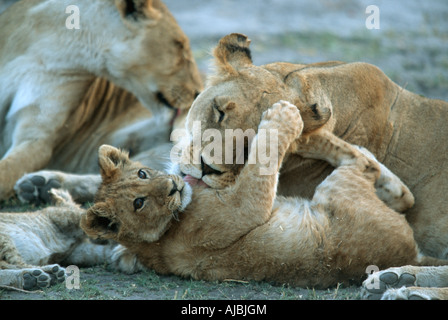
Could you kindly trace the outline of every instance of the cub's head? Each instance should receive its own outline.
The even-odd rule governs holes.
[[[81,219],[81,226],[88,235],[93,238],[110,239],[120,242],[150,242],[157,241],[171,225],[173,219],[178,219],[178,214],[185,209],[191,200],[191,187],[178,176],[165,174],[143,166],[137,162],[130,161],[127,153],[107,145],[102,145],[99,150],[99,160],[100,170],[103,181],[97,193],[95,203]]]
[[[263,112],[280,100],[285,100],[291,102],[299,108],[304,122],[304,135],[321,127],[327,123],[331,116],[331,106],[318,99],[309,102],[301,96],[297,87],[297,77],[287,77],[279,71],[286,64],[278,63],[266,66],[256,66],[252,63],[251,52],[249,48],[250,40],[243,34],[230,34],[221,39],[214,51],[214,55],[216,67],[215,73],[209,77],[207,85],[205,89],[194,102],[188,114],[186,126],[187,136],[181,141],[182,149],[178,169],[190,179],[200,179],[213,188],[223,188],[234,182],[247,157],[249,141],[257,130]]]
[[[110,37],[111,44],[107,48],[108,62],[106,67],[111,81],[133,93],[145,104],[149,107],[153,104],[154,98],[165,105],[180,109],[188,109],[196,96],[204,89],[201,77],[191,51],[188,39],[166,6],[159,0],[114,0],[107,0],[111,7],[109,11],[112,16],[108,17],[104,11],[93,18],[99,20],[105,17],[104,26],[93,32],[103,32],[103,37]],[[104,30],[109,30],[114,35],[107,35]]]

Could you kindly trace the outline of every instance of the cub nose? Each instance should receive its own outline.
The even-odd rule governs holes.
[[[170,192],[168,196],[172,196],[173,195],[177,192],[182,192],[184,186],[183,185],[179,187],[177,183],[173,180],[170,181],[172,181],[172,185],[173,185]]]
[[[169,194],[169,196],[171,196],[175,194],[175,192],[179,191],[178,188],[178,187],[174,180],[172,180],[173,186]]]

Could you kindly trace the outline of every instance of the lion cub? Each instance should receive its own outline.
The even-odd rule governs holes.
[[[0,286],[6,286],[29,290],[33,290],[47,287],[65,279],[65,269],[58,264],[66,265],[89,266],[102,263],[108,259],[112,253],[113,245],[101,245],[90,242],[84,232],[79,226],[81,215],[85,210],[75,203],[67,192],[53,189],[50,193],[56,205],[34,212],[12,213],[0,213]]]
[[[374,183],[380,176],[380,168],[377,162],[355,148],[326,131],[321,130],[301,140],[303,124],[298,108],[287,102],[281,100],[265,112],[258,129],[278,130],[278,157],[277,172],[288,148],[304,156],[326,160],[337,168],[320,184],[311,200],[295,198],[276,197],[278,174],[259,175],[265,164],[258,162],[245,164],[234,185],[218,190],[197,185],[192,187],[179,176],[156,171],[129,160],[127,154],[109,146],[102,146],[99,151],[99,163],[103,182],[97,194],[95,205],[82,217],[81,226],[92,238],[114,239],[122,245],[120,267],[130,273],[142,265],[162,274],[170,274],[207,280],[241,279],[270,281],[298,286],[326,287],[350,280],[361,281],[369,264],[382,268],[412,264],[438,263],[428,258],[420,257],[411,229],[403,216],[386,206],[375,193]],[[259,139],[257,134],[252,142],[249,157],[253,156]],[[277,151],[268,146],[266,154]]]

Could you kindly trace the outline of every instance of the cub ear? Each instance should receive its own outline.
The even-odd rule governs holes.
[[[129,156],[127,152],[118,149],[112,146],[108,145],[103,145],[99,147],[98,161],[103,182],[111,181],[114,178],[124,165],[129,164],[130,162]]]
[[[222,38],[219,42],[213,53],[217,67],[219,72],[226,74],[237,74],[238,70],[246,66],[252,65],[252,61],[251,52],[249,48],[250,41],[246,35],[236,33],[232,33]]]
[[[126,21],[136,21],[144,19],[149,19],[153,23],[157,22],[160,18],[162,14],[159,10],[155,8],[154,3],[159,0],[115,0],[115,4],[122,17]]]
[[[102,202],[96,204],[87,210],[87,212],[82,215],[80,224],[81,228],[85,231],[88,236],[94,239],[116,239],[119,229],[119,224],[114,218],[107,204]]]

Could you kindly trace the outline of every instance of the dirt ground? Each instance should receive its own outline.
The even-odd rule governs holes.
[[[209,73],[211,50],[222,36],[232,32],[246,33],[252,41],[251,47],[255,65],[278,61],[305,63],[332,60],[369,62],[378,66],[395,82],[411,91],[433,98],[448,100],[448,2],[444,0],[421,1],[417,0],[390,1],[386,0],[340,0],[336,1],[324,0],[256,0],[248,1],[226,0],[164,0],[190,39],[193,51],[200,68],[205,74]],[[308,288],[291,288],[287,286],[275,286],[265,283],[241,282],[231,281],[220,283],[187,280],[174,277],[160,276],[150,271],[133,275],[126,275],[110,271],[106,266],[86,268],[80,270],[81,289],[67,289],[64,283],[41,292],[27,293],[0,289],[0,300],[20,299],[43,300],[78,299],[97,300],[101,299],[136,300],[144,299],[171,300],[235,299],[240,300],[359,300],[359,288],[355,286],[347,287],[340,286],[326,290],[315,290]],[[373,4],[379,8],[380,29],[367,29],[366,20],[371,13],[366,13],[366,8]],[[1,6],[13,1],[0,0],[0,12]]]

